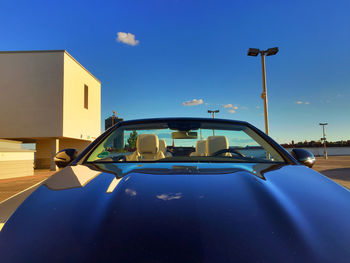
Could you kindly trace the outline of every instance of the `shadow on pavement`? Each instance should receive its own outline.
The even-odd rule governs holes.
[[[320,171],[320,173],[321,173],[328,177],[332,179],[338,179],[346,181],[350,181],[350,168],[339,168],[337,169],[332,169]]]

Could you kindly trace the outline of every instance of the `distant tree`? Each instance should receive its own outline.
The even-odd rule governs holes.
[[[313,147],[323,147],[323,141],[319,140],[317,141],[311,140],[309,143],[306,139],[303,143],[302,141],[296,143],[295,144],[293,140],[289,145],[289,143],[281,144],[282,147],[287,148],[294,148]],[[326,141],[327,148],[328,147],[349,147],[350,145],[350,140],[345,141],[343,140],[339,141],[333,141],[335,142],[330,141]]]
[[[136,149],[136,143],[138,135],[136,131],[134,130],[130,135],[127,141],[128,143],[128,148],[133,150]]]

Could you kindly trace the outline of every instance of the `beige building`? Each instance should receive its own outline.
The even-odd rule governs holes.
[[[36,168],[47,168],[56,169],[53,160],[55,153],[64,148],[74,148],[81,150],[100,134],[101,118],[101,83],[65,50],[54,50],[52,51],[22,51],[0,52],[0,138],[20,141],[28,143],[36,143],[36,153],[35,162]]]

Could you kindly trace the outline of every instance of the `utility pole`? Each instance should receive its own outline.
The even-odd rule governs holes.
[[[277,54],[279,50],[278,47],[273,47],[275,48],[270,48],[266,50],[262,50],[254,48],[249,48],[248,52],[248,56],[256,56],[261,55],[262,69],[263,89],[263,93],[262,91],[261,97],[264,101],[264,110],[265,128],[265,132],[268,136],[269,132],[268,113],[268,101],[267,97],[266,78],[266,77],[265,56],[269,56]]]
[[[218,111],[220,110],[215,110],[211,111],[213,110],[208,110],[208,113],[211,114],[212,114],[213,120],[215,118],[215,114],[220,112]],[[213,128],[213,136],[215,136],[215,131]]]
[[[218,111],[220,110],[215,110],[211,111],[213,110],[208,110],[208,113],[211,114],[212,114],[213,120],[215,118],[215,114],[220,112]]]
[[[263,52],[261,53],[262,71],[263,89],[263,91],[261,95],[262,100],[263,98],[264,104],[264,112],[265,128],[265,132],[268,136],[269,132],[268,113],[268,101],[266,85],[266,76],[265,57],[265,53]]]
[[[319,123],[320,126],[321,124],[323,131],[323,138],[322,136],[321,141],[323,141],[324,147],[324,159],[328,159],[327,151],[326,146],[326,137],[325,130],[325,126],[329,124],[327,123]]]

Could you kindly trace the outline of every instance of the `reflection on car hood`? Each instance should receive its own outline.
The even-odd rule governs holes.
[[[348,223],[350,216],[350,192],[306,167],[262,164],[132,164],[102,164],[100,165],[67,167],[49,179],[27,198],[6,223],[0,234],[0,252],[3,262],[35,262],[49,259],[53,262],[80,262],[113,260],[119,262],[319,262],[347,262],[350,256],[350,227]]]

